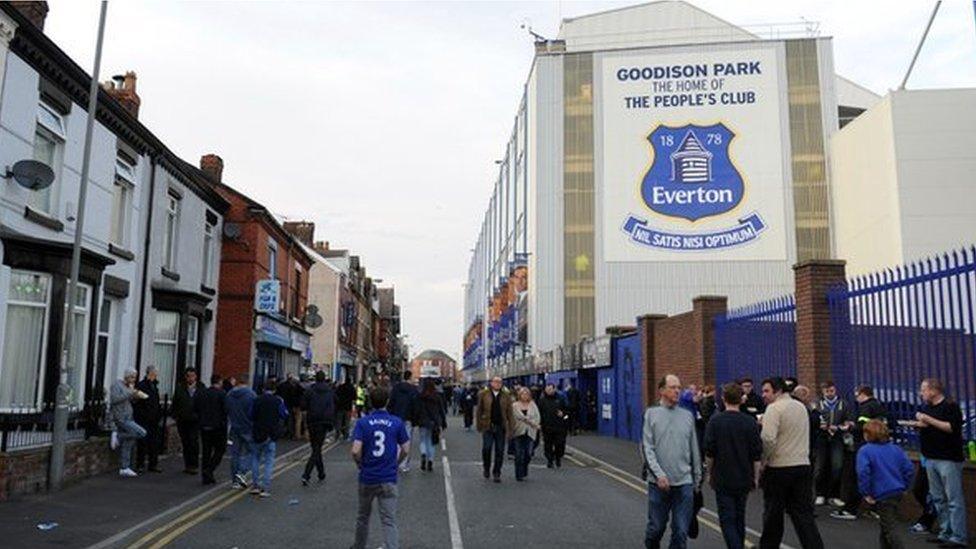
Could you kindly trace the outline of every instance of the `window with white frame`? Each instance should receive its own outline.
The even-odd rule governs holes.
[[[215,225],[208,218],[205,222],[204,231],[203,260],[203,272],[202,281],[203,285],[212,288],[214,285],[213,277],[214,271],[214,253],[215,239],[214,239]]]
[[[197,360],[198,355],[199,321],[196,317],[190,316],[187,319],[187,335],[186,358],[186,368],[193,368],[199,372],[199,366]]]
[[[72,347],[69,360],[67,364],[68,382],[72,388],[70,404],[74,408],[81,409],[85,395],[85,377],[87,360],[88,336],[91,309],[89,296],[91,289],[88,285],[79,284],[70,317],[73,324],[72,341]]]
[[[268,279],[276,279],[277,253],[277,245],[273,241],[269,241],[268,246],[268,254],[269,258],[268,265],[269,272]]]
[[[45,188],[29,192],[27,204],[33,209],[54,216],[55,210],[56,191],[59,181],[60,163],[66,138],[65,125],[62,115],[41,101],[38,105],[36,120],[37,122],[34,142],[33,159],[47,164],[53,171],[55,175],[54,183]]]
[[[109,365],[113,363],[112,358],[112,335],[114,324],[112,316],[114,307],[113,300],[103,297],[99,312],[97,336],[96,337],[96,375],[94,387],[98,387],[104,380]]]
[[[163,267],[172,270],[175,268],[177,248],[180,206],[180,198],[172,194],[167,195],[165,222],[164,245],[163,251],[164,257]]]
[[[2,367],[0,371],[0,409],[37,409],[41,403],[41,388],[43,381],[50,299],[51,277],[45,274],[13,270],[10,275],[2,356]]]
[[[126,159],[117,156],[113,195],[113,206],[111,224],[110,242],[123,249],[127,249],[129,244],[128,240],[130,212],[132,208],[132,198],[135,181],[135,169]]]
[[[157,369],[160,395],[173,395],[177,360],[180,316],[178,312],[156,310],[154,316],[154,364]]]

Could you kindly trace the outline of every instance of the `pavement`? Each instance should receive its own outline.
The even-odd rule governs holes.
[[[75,547],[180,548],[345,547],[352,545],[357,504],[356,469],[348,454],[350,443],[327,444],[325,458],[327,477],[325,483],[301,487],[300,476],[307,450],[297,443],[287,443],[280,449],[270,498],[262,499],[228,488],[226,484],[204,490],[197,479],[180,474],[175,459],[163,464],[168,473],[123,480],[109,474],[57,493],[0,503],[0,544],[4,547]],[[569,548],[642,547],[646,518],[646,486],[637,476],[640,464],[636,444],[589,434],[569,438],[570,453],[561,469],[546,469],[539,451],[525,483],[515,483],[513,462],[506,461],[500,485],[482,479],[480,457],[481,435],[463,430],[459,418],[451,418],[432,472],[416,469],[401,475],[398,517],[401,548],[494,548],[507,546]],[[877,523],[870,518],[845,523],[826,518],[827,508],[820,508],[819,526],[827,547],[877,547]],[[689,547],[723,547],[710,491],[706,489],[706,510],[701,514],[702,534]],[[749,505],[750,543],[756,543],[761,525],[761,496],[753,495]],[[367,548],[382,546],[382,528],[374,510]],[[786,549],[800,547],[787,520]],[[37,530],[36,523],[56,520],[60,526],[50,531]],[[933,547],[913,536],[908,547]],[[418,456],[416,447],[411,451],[415,462]]]

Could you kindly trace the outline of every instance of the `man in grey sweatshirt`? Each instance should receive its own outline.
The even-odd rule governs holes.
[[[134,477],[138,475],[131,469],[131,459],[132,449],[136,441],[146,436],[147,431],[134,421],[133,414],[132,401],[148,398],[147,394],[135,388],[135,381],[138,373],[131,369],[125,371],[124,377],[113,384],[110,389],[110,416],[115,428],[111,435],[111,446],[113,450],[120,447],[120,466],[119,475],[123,477]]]
[[[670,374],[663,377],[658,384],[659,405],[648,408],[644,415],[642,450],[648,471],[648,522],[645,537],[646,549],[658,549],[668,523],[668,515],[671,514],[671,549],[684,549],[687,545],[687,534],[694,510],[694,492],[700,488],[702,470],[694,418],[690,412],[678,406],[681,387],[679,377]]]

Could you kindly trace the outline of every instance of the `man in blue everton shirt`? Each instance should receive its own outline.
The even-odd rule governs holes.
[[[373,412],[357,420],[355,425],[351,453],[359,468],[359,508],[356,527],[354,549],[365,549],[373,499],[379,500],[379,513],[384,529],[385,545],[387,549],[399,548],[396,517],[398,465],[409,455],[409,435],[402,420],[386,411],[390,394],[388,389],[381,386],[371,389],[369,397]]]

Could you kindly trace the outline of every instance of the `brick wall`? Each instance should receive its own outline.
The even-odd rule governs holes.
[[[832,378],[831,369],[830,325],[830,313],[826,296],[827,290],[845,283],[845,262],[837,260],[813,260],[794,266],[796,311],[796,325],[797,377],[800,383],[812,387],[818,387],[820,383]]]
[[[50,457],[50,446],[40,448],[0,453],[0,501],[5,500],[15,495],[42,492],[47,490],[48,465]],[[118,458],[116,453],[111,451],[106,437],[93,437],[88,440],[68,443],[66,447],[65,462],[65,483],[69,484],[118,468]]]

